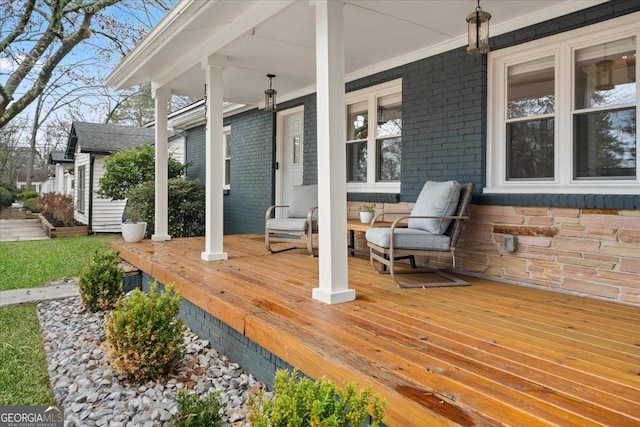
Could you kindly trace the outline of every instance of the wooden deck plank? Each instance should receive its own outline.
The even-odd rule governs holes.
[[[268,255],[261,236],[225,236],[225,250],[230,254],[229,261],[201,262],[202,238],[176,239],[169,242],[117,243],[125,259],[165,283],[174,282],[182,295],[309,375],[373,385],[391,404],[387,411],[388,425],[640,425],[640,344],[637,339],[640,328],[640,312],[638,308],[472,278],[470,287],[398,290],[388,276],[378,275],[364,258],[350,257],[349,285],[357,291],[357,301],[331,307],[310,299],[311,291],[318,283],[318,262],[300,250]]]
[[[465,385],[473,384],[473,389],[484,398],[494,395],[496,400],[489,408],[502,412],[508,410],[503,405],[508,401],[521,402],[526,401],[538,418],[544,418],[544,414],[550,414],[549,422],[562,422],[568,425],[571,418],[556,412],[554,419],[554,407],[545,409],[546,403],[553,400],[555,405],[569,409],[575,406],[575,396],[568,396],[526,379],[501,371],[496,370],[487,364],[480,366],[477,361],[458,354],[450,354],[429,344],[417,345],[416,337],[405,338],[404,349],[398,345],[402,340],[397,329],[384,332],[384,326],[372,329],[370,320],[357,321],[351,314],[344,318],[331,320],[346,323],[363,331],[366,336],[358,337],[351,328],[348,332],[341,331],[332,331],[330,336],[322,336],[321,339],[330,339],[342,344],[345,348],[356,347],[362,352],[368,350],[367,358],[383,365],[402,366],[402,375],[409,378],[420,376],[425,366],[439,366],[432,371],[456,380],[458,385],[430,383],[431,388],[437,386],[449,391],[435,394],[443,396],[453,396],[465,394]],[[631,422],[630,418],[613,414],[604,408],[593,405],[584,405],[573,421],[573,425],[585,425],[585,415],[600,422],[609,421],[618,424]],[[330,330],[330,325],[325,322],[318,324],[316,305],[303,300],[295,317],[307,319],[298,325],[307,334],[313,334],[316,328],[321,331]],[[390,346],[381,345],[371,346],[370,341],[376,337],[386,338]],[[536,394],[545,394],[544,405],[536,401]],[[261,292],[264,298],[268,298],[271,292],[266,288],[257,292]],[[467,369],[467,375],[459,375],[463,366]],[[375,360],[386,354],[388,358],[382,361]],[[509,384],[506,390],[500,388],[499,384]],[[260,270],[254,269],[253,274],[260,274]],[[518,391],[514,393],[509,393],[513,387]],[[476,402],[472,402],[467,405],[472,408]],[[271,299],[282,296],[282,292]],[[288,305],[285,300],[282,305]],[[421,347],[419,352],[416,347]],[[533,396],[531,400],[526,399]]]

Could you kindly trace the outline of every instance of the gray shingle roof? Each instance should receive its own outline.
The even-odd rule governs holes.
[[[147,144],[153,144],[155,137],[155,130],[152,128],[144,128],[80,122],[74,122],[70,131],[66,153],[66,157],[72,158],[75,152],[76,144],[80,143],[81,151],[89,153],[109,154],[127,148],[136,147]]]
[[[65,151],[61,150],[56,150],[49,153],[49,157],[48,164],[55,165],[53,164],[62,163],[73,163],[73,160],[65,157]]]

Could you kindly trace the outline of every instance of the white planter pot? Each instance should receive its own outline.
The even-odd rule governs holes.
[[[144,237],[146,231],[147,223],[145,222],[138,222],[136,223],[122,223],[122,233],[123,239],[127,242],[137,242],[141,241]]]
[[[373,219],[374,213],[372,212],[360,212],[359,215],[360,215],[360,219],[362,223],[371,223],[371,222]]]

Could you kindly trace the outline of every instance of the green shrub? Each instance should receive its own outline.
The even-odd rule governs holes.
[[[26,200],[34,198],[38,198],[39,196],[38,192],[33,190],[24,190],[20,195],[20,199],[22,200]]]
[[[203,234],[204,228],[205,194],[205,187],[198,181],[179,177],[168,180],[168,230],[170,235],[174,237],[189,237]],[[153,182],[148,182],[140,186],[132,189],[128,192],[127,206],[140,214],[140,221],[147,221],[147,238],[154,234],[155,191]]]
[[[49,213],[58,220],[63,222],[65,226],[71,226],[75,224],[74,217],[74,207],[73,198],[59,194],[49,193],[44,195],[40,202],[42,212]]]
[[[97,252],[93,258],[86,266],[81,273],[79,281],[79,291],[82,303],[85,308],[93,312],[100,310],[108,310],[114,308],[118,300],[122,295],[123,291],[122,287],[122,283],[124,272],[119,266],[120,259],[118,251],[108,251],[104,252]]]
[[[343,389],[338,389],[334,383],[325,379],[313,380],[307,378],[297,379],[298,371],[289,372],[280,369],[275,376],[275,393],[273,399],[267,399],[262,392],[256,397],[251,397],[249,402],[250,410],[249,419],[253,427],[301,427],[305,426],[342,427],[359,427],[371,416],[370,426],[377,427],[383,421],[385,403],[377,394],[373,394],[370,386],[358,393],[355,384],[349,384]]]
[[[180,296],[173,293],[173,285],[168,285],[163,293],[157,292],[157,283],[153,282],[148,295],[136,289],[130,297],[122,300],[122,305],[106,316],[106,345],[108,357],[113,370],[135,380],[155,379],[169,371],[183,356],[185,347],[183,334],[185,329],[183,322],[176,317],[179,310]]]
[[[9,190],[3,187],[0,187],[0,208],[5,207],[10,207],[14,201],[15,199],[15,195]]]
[[[117,200],[123,200],[129,197],[128,192],[132,189],[138,187],[147,182],[153,182],[155,175],[155,148],[150,145],[144,145],[139,147],[123,149],[104,158],[104,163],[105,173],[99,180],[99,187],[98,194],[102,197]],[[184,173],[186,166],[175,160],[170,153],[168,160],[168,178],[179,177]]]
[[[179,390],[177,400],[179,406],[179,410],[172,418],[172,425],[176,427],[218,427],[222,425],[221,411],[223,408],[219,396],[219,392],[212,393],[200,398],[196,393],[189,393],[184,390]]]
[[[31,198],[23,201],[23,206],[25,209],[34,213],[38,213],[41,212],[40,199],[38,198]]]

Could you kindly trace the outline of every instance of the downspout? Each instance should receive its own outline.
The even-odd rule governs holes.
[[[88,234],[90,235],[94,234],[92,227],[93,217],[93,189],[94,171],[95,155],[90,153],[90,160],[89,183],[89,194],[88,217]]]

